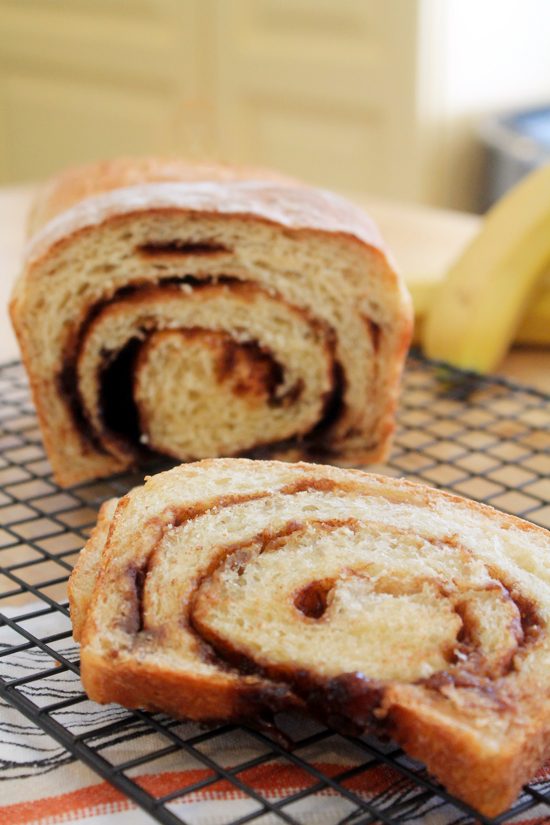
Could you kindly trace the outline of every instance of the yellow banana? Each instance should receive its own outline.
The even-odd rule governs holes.
[[[540,346],[550,346],[550,269],[538,282],[536,288],[514,337],[514,343],[518,344]],[[419,282],[417,278],[408,278],[408,274],[405,269],[404,276],[413,301],[415,321],[413,343],[421,345],[423,338],[423,332],[425,321],[441,283],[434,279],[428,282]]]
[[[435,297],[425,322],[423,334],[424,349],[427,355],[464,368],[487,372],[496,367],[511,343],[534,293],[539,280],[550,264],[550,163],[523,179],[488,212],[480,232],[453,267]]]
[[[550,271],[549,269],[537,284],[536,291],[522,320],[515,337],[516,343],[535,345],[550,345]]]

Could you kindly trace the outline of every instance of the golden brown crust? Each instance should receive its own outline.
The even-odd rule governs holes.
[[[549,731],[536,724],[531,730],[522,730],[505,745],[500,747],[498,755],[493,752],[480,753],[479,740],[444,717],[428,714],[416,701],[409,704],[402,700],[393,706],[389,713],[391,734],[409,755],[422,761],[435,776],[440,776],[441,764],[445,764],[445,776],[442,780],[448,792],[465,801],[488,817],[495,817],[513,805],[523,785],[530,781],[537,770],[547,759],[550,745]],[[541,716],[549,712],[550,708],[547,703],[538,711]]]
[[[102,504],[96,524],[86,544],[79,554],[78,559],[68,583],[68,595],[71,606],[71,618],[74,641],[80,641],[87,614],[88,606],[92,596],[102,556],[118,502],[118,498],[112,498]]]
[[[82,200],[117,189],[143,183],[170,181],[190,182],[195,181],[269,180],[292,186],[306,185],[296,179],[270,170],[252,166],[217,163],[210,161],[189,161],[179,158],[162,158],[154,157],[132,158],[128,157],[104,160],[67,169],[59,173],[44,185],[37,194],[29,217],[28,232],[29,238],[54,217]]]
[[[304,704],[284,685],[277,685],[251,676],[246,680],[240,679],[238,683],[230,678],[217,680],[192,673],[167,672],[164,667],[148,664],[144,666],[137,660],[126,662],[122,668],[117,661],[111,662],[86,648],[82,653],[81,666],[88,674],[85,688],[89,697],[101,703],[115,702],[129,708],[142,708],[154,712],[162,711],[180,719],[189,719],[204,722],[217,722],[224,720],[254,724],[269,722],[269,716],[285,710],[301,710]]]
[[[179,718],[252,721],[284,707],[301,708],[343,731],[391,734],[411,756],[421,759],[450,792],[490,817],[503,812],[547,756],[550,743],[550,683],[546,663],[550,654],[550,533],[480,504],[404,481],[314,465],[224,459],[185,465],[153,478],[119,502],[102,556],[99,576],[90,602],[93,566],[77,571],[71,591],[71,611],[87,617],[82,635],[82,679],[91,699],[164,710]],[[99,528],[85,554],[98,553]]]

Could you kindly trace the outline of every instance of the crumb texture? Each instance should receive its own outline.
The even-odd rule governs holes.
[[[548,754],[550,741],[550,644],[547,631],[550,613],[550,536],[546,531],[483,506],[407,482],[311,464],[215,459],[182,466],[153,477],[118,503],[108,502],[70,580],[70,598],[75,638],[82,641],[82,680],[91,699],[161,709],[180,718],[257,722],[278,711],[294,707],[346,732],[392,735],[410,755],[422,760],[450,791],[490,817],[506,809]]]

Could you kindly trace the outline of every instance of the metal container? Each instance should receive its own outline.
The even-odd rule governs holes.
[[[550,106],[510,113],[495,117],[488,118],[481,122],[478,128],[478,134],[486,150],[486,177],[483,196],[482,208],[487,209],[526,174],[550,161]]]

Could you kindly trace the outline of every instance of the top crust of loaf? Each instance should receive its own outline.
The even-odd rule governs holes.
[[[291,230],[309,230],[351,236],[389,259],[389,253],[375,224],[362,210],[339,196],[324,190],[290,187],[268,181],[243,181],[157,182],[121,188],[80,201],[51,220],[33,236],[26,249],[26,263],[29,268],[44,256],[60,241],[89,227],[100,225],[118,216],[157,210],[178,210],[206,214],[229,215],[254,218],[283,226]]]
[[[28,227],[29,238],[51,219],[80,201],[112,190],[140,184],[167,181],[209,181],[264,180],[291,186],[303,185],[297,179],[266,169],[244,165],[236,165],[204,161],[193,162],[178,158],[145,157],[141,158],[115,158],[69,168],[59,173],[44,184],[38,193],[32,207]]]

